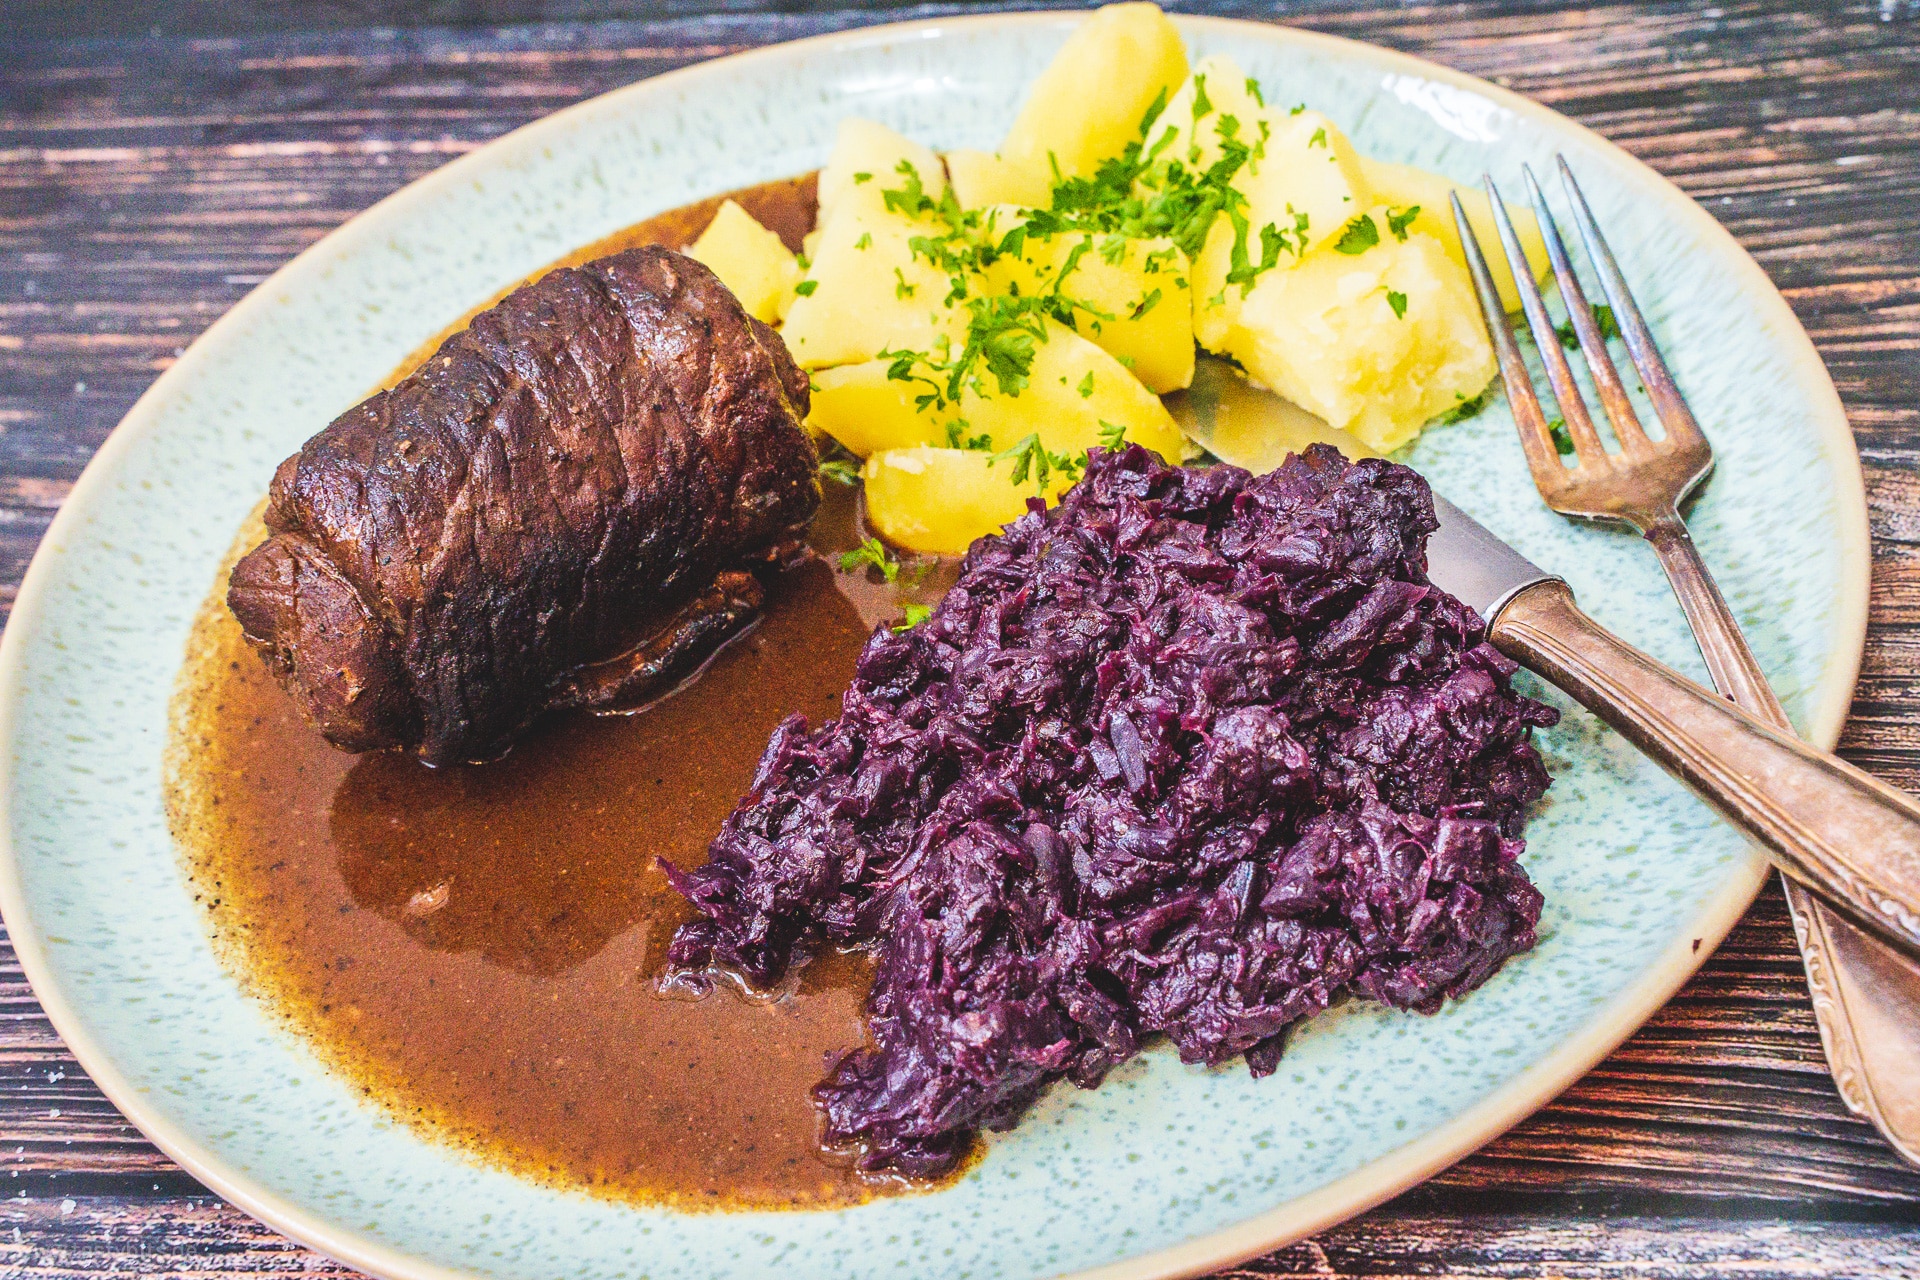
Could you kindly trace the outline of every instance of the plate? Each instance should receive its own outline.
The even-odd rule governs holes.
[[[666,74],[561,112],[480,149],[373,207],[292,261],[212,327],[141,399],[83,474],[34,557],[0,649],[0,906],[33,989],[84,1067],[132,1122],[209,1187],[293,1237],[382,1277],[1043,1275],[1166,1276],[1227,1264],[1330,1225],[1439,1170],[1539,1107],[1624,1039],[1686,979],[1751,901],[1765,869],[1689,795],[1577,709],[1540,742],[1558,782],[1532,824],[1527,864],[1547,896],[1540,946],[1432,1019],[1350,1003],[1302,1027],[1273,1078],[1184,1067],[1164,1048],[1145,1054],[1093,1093],[1060,1086],[949,1190],[824,1212],[693,1214],[613,1203],[530,1184],[428,1141],[362,1102],[220,967],[170,845],[160,793],[169,699],[190,625],[234,533],[278,462],[453,317],[568,251],[669,206],[819,165],[840,116],[866,114],[940,147],[995,145],[1023,92],[1077,18],[1042,14],[928,20],[787,44]],[[1804,734],[1831,745],[1846,711],[1863,643],[1868,563],[1865,505],[1857,458],[1837,396],[1809,341],[1768,279],[1711,217],[1621,150],[1540,106],[1437,65],[1335,38],[1247,22],[1179,18],[1193,54],[1231,53],[1275,95],[1325,109],[1364,151],[1473,179],[1485,168],[1517,188],[1518,164],[1569,156],[1721,461],[1692,526],[1783,701]],[[1499,407],[1424,437],[1408,460],[1492,529],[1571,580],[1587,610],[1639,645],[1697,677],[1702,667],[1653,558],[1626,536],[1554,517],[1536,498],[1508,419]]]

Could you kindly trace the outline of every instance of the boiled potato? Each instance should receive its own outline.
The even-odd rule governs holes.
[[[772,324],[780,318],[802,273],[796,258],[775,233],[762,226],[734,200],[725,200],[704,232],[685,252],[710,268],[756,319]]]
[[[1161,95],[1174,93],[1188,73],[1184,45],[1172,22],[1152,3],[1128,3],[1105,6],[1077,28],[1035,82],[998,155],[1043,193],[1051,190],[1054,170],[1067,177],[1090,176],[1103,160],[1118,155],[1139,133],[1143,120]],[[1024,203],[1047,203],[1028,195]]]
[[[900,164],[909,164],[927,196],[937,201],[946,188],[945,170],[937,153],[876,122],[855,118],[842,119],[829,160],[819,173],[817,228],[824,228],[841,209],[875,212],[884,210],[884,191],[901,189],[910,176],[900,171]]]
[[[963,211],[1001,204],[1044,208],[1050,204],[1051,194],[1047,175],[1033,174],[1010,164],[993,154],[974,150],[962,149],[946,153],[945,158],[950,183],[956,199]]]
[[[1047,340],[1035,342],[1025,387],[1012,394],[1002,390],[993,374],[983,371],[962,389],[958,404],[920,406],[917,399],[929,390],[925,383],[889,378],[891,361],[873,360],[817,372],[808,422],[860,456],[919,445],[971,441],[987,454],[1011,448],[1032,434],[1053,454],[1075,459],[1103,441],[1103,432],[1120,426],[1126,440],[1150,448],[1175,461],[1181,456],[1180,435],[1160,400],[1111,355],[1077,332],[1048,318],[1044,324]]]
[[[927,225],[890,213],[842,209],[822,229],[809,270],[787,312],[781,335],[802,368],[815,369],[873,359],[883,350],[930,350],[938,337],[963,322],[945,301],[951,290],[951,277],[911,249],[910,240],[927,233]]]
[[[1506,311],[1519,310],[1521,303],[1492,214],[1491,204],[1485,192],[1413,166],[1362,158],[1361,165],[1377,203],[1402,209],[1418,206],[1419,212],[1409,227],[1431,234],[1442,242],[1451,257],[1464,268],[1466,259],[1448,196],[1457,190],[1469,223],[1486,256],[1490,272]],[[1538,221],[1531,209],[1509,204],[1507,211],[1536,279],[1543,279],[1550,267]]]
[[[1345,135],[1329,118],[1313,110],[1279,115],[1266,145],[1264,158],[1251,166],[1240,186],[1249,197],[1249,221],[1256,229],[1271,222],[1287,233],[1299,226],[1298,215],[1305,215],[1305,246],[1308,251],[1339,238],[1347,224],[1368,206],[1371,195],[1361,158]]]
[[[964,553],[976,538],[994,533],[1026,513],[1028,499],[1037,495],[1033,479],[1016,486],[1011,479],[1013,464],[1008,460],[992,461],[991,455],[981,451],[923,446],[875,453],[862,469],[867,520],[881,536],[894,545],[916,552],[955,555]],[[1070,476],[1049,476],[1048,497],[1055,498],[1072,485]]]
[[[881,452],[924,444],[942,444],[948,441],[946,425],[954,416],[952,412],[919,407],[916,399],[928,390],[923,384],[889,378],[891,360],[873,360],[821,370],[813,374],[809,427],[829,435],[854,454],[863,458]]]
[[[1232,59],[1218,56],[1201,60],[1151,132],[1154,146],[1171,130],[1171,138],[1159,155],[1201,169],[1220,160],[1227,137],[1258,150],[1232,177],[1232,185],[1246,197],[1246,252],[1254,263],[1262,257],[1262,230],[1271,225],[1284,239],[1276,269],[1287,269],[1305,252],[1338,238],[1347,224],[1371,202],[1359,155],[1341,130],[1326,116],[1312,111],[1271,108],[1260,103],[1250,79]],[[1232,326],[1245,293],[1242,282],[1228,283],[1237,231],[1230,218],[1217,218],[1193,267],[1194,327],[1200,345],[1218,351]]]
[[[1126,441],[1140,444],[1175,462],[1181,457],[1181,436],[1162,402],[1111,355],[1072,329],[1048,318],[1045,323],[1047,340],[1036,343],[1027,386],[1016,394],[1003,394],[992,375],[980,378],[981,388],[964,387],[957,410],[967,436],[987,435],[994,450],[1008,449],[1029,434],[1037,434],[1045,449],[1074,458],[1102,442],[1103,423],[1123,427]]]
[[[1358,254],[1345,255],[1330,247],[1317,250],[1292,269],[1264,274],[1242,305],[1225,347],[1254,378],[1336,427],[1352,432],[1373,448],[1385,453],[1412,439],[1429,419],[1482,392],[1495,372],[1494,358],[1468,277],[1435,236],[1410,232],[1404,242],[1384,233],[1377,244]],[[1384,226],[1386,209],[1376,207],[1368,216]]]
[[[1259,137],[1258,122],[1267,118],[1271,132],[1272,117],[1255,96],[1252,81],[1231,58],[1215,55],[1202,58],[1175,90],[1163,110],[1146,129],[1146,143],[1157,159],[1176,160],[1191,169],[1206,169],[1221,157],[1223,138],[1230,137],[1252,146]]]
[[[1125,364],[1148,390],[1160,395],[1186,386],[1192,379],[1194,355],[1193,315],[1187,259],[1169,239],[1127,240],[1101,235],[1064,233],[1044,238],[1026,238],[1019,255],[1002,257],[987,272],[989,285],[1000,292],[1016,291],[1027,296],[1051,292],[1057,281],[1062,296],[1092,309],[1075,314],[1077,331]],[[1019,214],[1009,210],[996,225],[1014,226]]]

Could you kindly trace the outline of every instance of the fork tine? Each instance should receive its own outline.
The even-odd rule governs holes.
[[[1572,207],[1574,218],[1589,256],[1596,269],[1623,338],[1664,429],[1671,440],[1704,443],[1704,436],[1674,381],[1660,353],[1577,182],[1563,155],[1557,157],[1557,164]]]
[[[1609,464],[1605,449],[1594,427],[1522,247],[1497,188],[1490,175],[1483,176],[1483,183],[1523,308],[1582,469],[1605,470]]]
[[[1479,243],[1456,192],[1450,192],[1449,197],[1472,279],[1505,385],[1509,402],[1526,458],[1538,484],[1546,485],[1551,478],[1565,473],[1521,353],[1506,320],[1506,314]]]
[[[1543,241],[1575,334],[1598,393],[1627,459],[1635,462],[1652,456],[1656,450],[1644,431],[1622,383],[1577,276],[1570,263],[1564,243],[1542,191],[1529,166],[1523,165],[1522,174],[1541,229]]]

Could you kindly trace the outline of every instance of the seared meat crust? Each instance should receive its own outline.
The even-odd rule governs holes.
[[[273,535],[234,568],[227,601],[249,637],[319,730],[345,750],[407,747],[434,763],[495,757],[536,714],[555,706],[643,697],[753,615],[759,592],[738,574],[713,590],[720,571],[766,562],[802,530],[818,505],[817,455],[803,426],[808,385],[775,332],[751,318],[705,266],[652,246],[550,273],[482,313],[407,378],[348,411],[278,467],[265,520]]]

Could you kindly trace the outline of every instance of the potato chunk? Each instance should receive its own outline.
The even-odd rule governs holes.
[[[824,228],[841,209],[877,212],[884,210],[884,190],[901,188],[909,176],[900,170],[900,164],[908,164],[927,195],[937,200],[946,187],[945,170],[936,152],[876,122],[852,117],[840,122],[833,151],[818,177],[818,213],[815,227]]]
[[[1047,175],[1030,173],[1005,161],[997,155],[976,150],[962,149],[946,153],[945,157],[950,183],[957,201],[963,210],[980,209],[996,205],[1008,205],[1045,208],[1050,204],[1051,194]]]
[[[1147,113],[1162,93],[1171,95],[1187,75],[1184,43],[1169,18],[1151,3],[1124,3],[1105,6],[1074,31],[1050,64],[1034,81],[1026,101],[999,150],[1000,157],[1030,183],[1038,183],[1042,197],[1024,196],[1023,203],[1044,204],[1055,167],[1066,177],[1091,176],[1102,160],[1119,154],[1136,137]]]
[[[1263,274],[1242,305],[1225,347],[1258,380],[1336,427],[1350,431],[1383,453],[1410,441],[1429,419],[1482,392],[1495,373],[1495,362],[1468,276],[1435,237],[1412,231],[1403,242],[1384,231],[1386,209],[1374,209],[1369,216],[1383,228],[1379,243],[1354,255],[1329,247],[1313,252],[1296,267]]]
[[[1413,166],[1362,158],[1361,165],[1377,203],[1402,209],[1415,206],[1420,210],[1410,226],[1440,239],[1450,257],[1465,268],[1465,255],[1448,197],[1457,190],[1468,220],[1487,258],[1489,269],[1506,310],[1519,310],[1520,301],[1492,214],[1491,204],[1485,192]],[[1544,279],[1550,267],[1538,221],[1530,208],[1509,204],[1506,208],[1536,279]]]
[[[802,274],[795,255],[785,247],[778,235],[761,225],[733,200],[724,201],[709,225],[685,252],[710,268],[739,300],[746,311],[763,322],[773,323],[781,317]]]
[[[1077,332],[1050,319],[1045,321],[1046,341],[1036,343],[1027,386],[1015,394],[1005,394],[992,374],[979,379],[981,390],[969,385],[963,390],[957,410],[965,436],[988,436],[995,451],[1008,448],[1034,433],[1051,452],[1075,458],[1102,442],[1103,431],[1121,427],[1126,441],[1143,445],[1170,460],[1178,460],[1183,444],[1177,428],[1161,401],[1111,355]]]
[[[873,528],[890,543],[915,552],[956,555],[964,553],[976,538],[994,533],[1026,513],[1028,499],[1037,495],[1033,480],[1017,485],[1012,482],[1013,463],[1005,458],[995,462],[987,452],[925,446],[875,453],[863,468],[866,514]],[[1072,484],[1068,476],[1050,476],[1047,496],[1054,500]]]
[[[1126,365],[1147,389],[1159,395],[1185,387],[1192,379],[1194,353],[1193,308],[1190,296],[1189,265],[1184,254],[1168,239],[1134,240],[1084,233],[1062,233],[1044,238],[1027,237],[1018,256],[1001,257],[987,273],[990,286],[1028,296],[1052,292],[1057,284],[1061,295],[1087,308],[1075,314],[1077,331]],[[999,225],[1017,225],[1018,212],[1008,211]]]
[[[839,211],[821,231],[809,270],[788,310],[782,334],[797,363],[809,370],[872,359],[885,349],[929,350],[939,334],[951,332],[960,321],[946,300],[951,290],[951,277],[911,250],[912,238],[929,234],[927,225],[896,214],[847,208]]]
[[[1273,269],[1289,268],[1301,255],[1338,237],[1345,225],[1372,202],[1358,155],[1345,135],[1328,117],[1312,111],[1271,108],[1261,102],[1255,84],[1231,58],[1216,56],[1203,59],[1148,133],[1161,158],[1202,170],[1215,164],[1232,148],[1244,148],[1247,156],[1230,183],[1244,197],[1245,239],[1231,217],[1217,217],[1193,266],[1194,331],[1201,345],[1218,351],[1232,326],[1248,281],[1229,281],[1237,242],[1251,264],[1261,263],[1263,239],[1277,235],[1280,253]]]
[[[1143,445],[1174,461],[1181,456],[1182,438],[1162,402],[1113,357],[1085,337],[1049,318],[1043,322],[1046,341],[1031,340],[1032,358],[1025,372],[1026,384],[1014,391],[1002,387],[996,375],[983,368],[963,386],[958,402],[920,404],[921,398],[947,382],[944,370],[921,363],[907,380],[891,377],[891,360],[872,360],[816,373],[809,423],[860,456],[922,444],[971,444],[987,454],[1011,448],[1031,434],[1051,453],[1075,460],[1119,428],[1127,441]]]
[[[877,453],[924,444],[947,443],[946,425],[955,414],[917,406],[916,399],[928,390],[924,385],[889,377],[892,360],[871,360],[817,371],[812,376],[811,409],[806,423],[814,430],[829,435],[854,454],[863,458]]]

